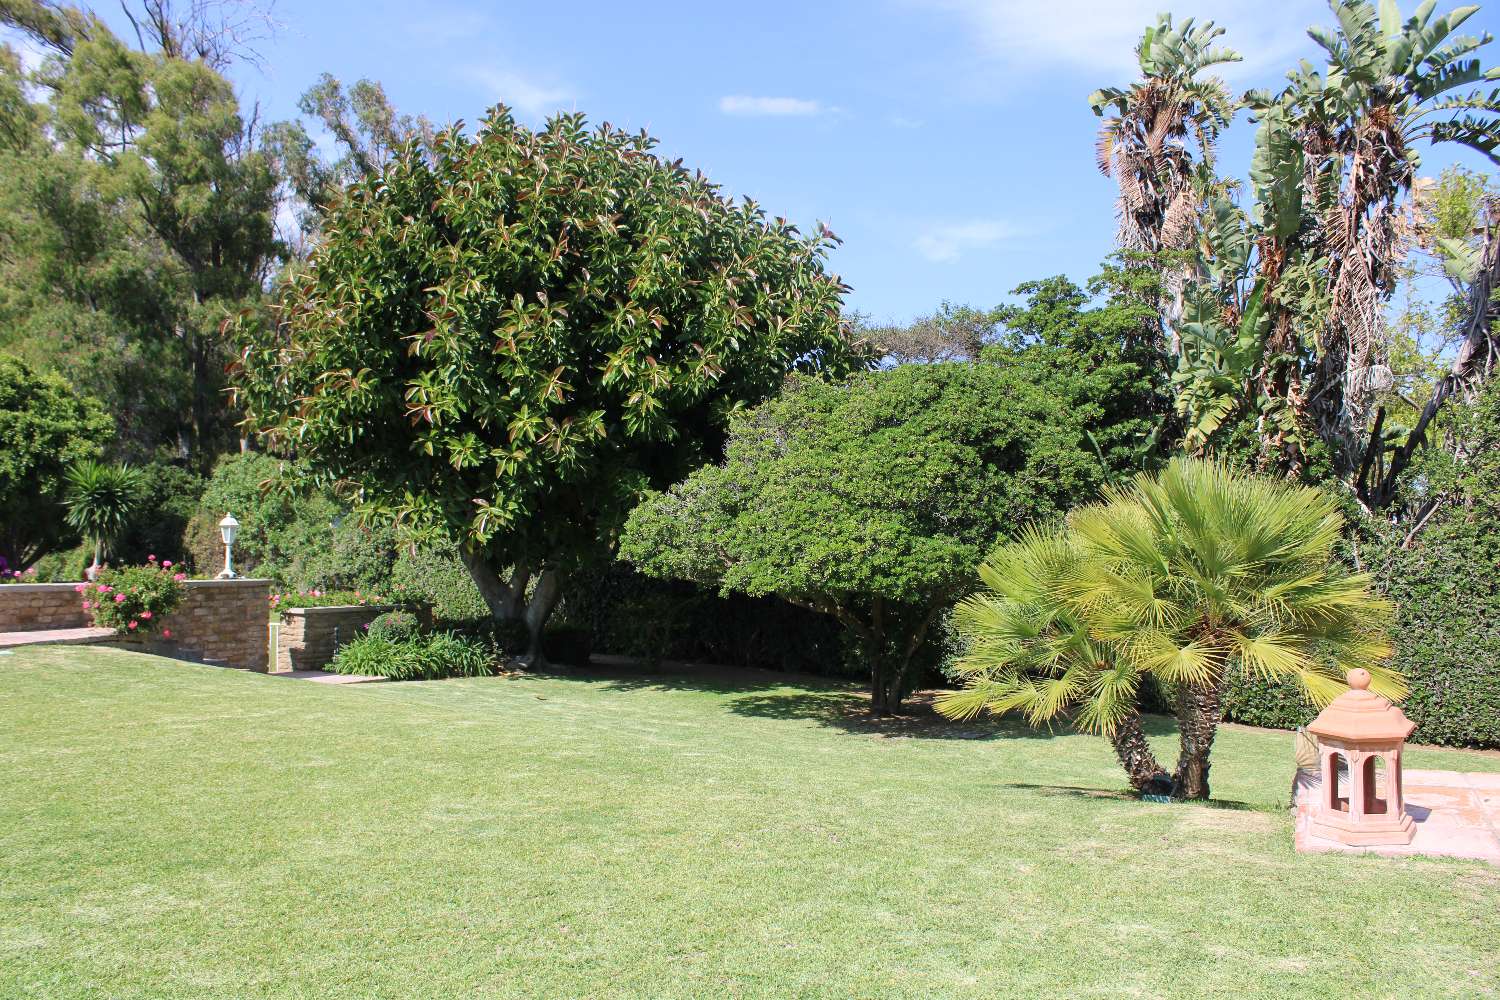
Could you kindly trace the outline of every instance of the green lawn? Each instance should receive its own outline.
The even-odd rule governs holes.
[[[302,997],[993,997],[997,996],[1480,997],[1500,995],[1500,871],[1479,863],[1295,855],[1285,805],[1290,775],[1291,737],[1231,729],[1221,733],[1213,774],[1219,807],[1149,805],[1120,797],[1121,779],[1103,740],[1005,727],[907,723],[873,729],[851,714],[855,693],[770,674],[629,673],[330,687],[111,651],[53,647],[0,658],[0,997]],[[1412,751],[1410,766],[1500,771],[1497,756]]]

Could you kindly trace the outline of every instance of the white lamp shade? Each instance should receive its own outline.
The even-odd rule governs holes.
[[[226,514],[225,518],[220,521],[219,525],[224,543],[231,546],[236,540],[240,524],[231,514]]]

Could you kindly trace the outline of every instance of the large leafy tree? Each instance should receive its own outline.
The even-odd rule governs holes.
[[[25,568],[69,538],[62,498],[66,473],[72,464],[99,456],[110,433],[111,422],[99,403],[75,391],[62,377],[37,370],[14,358],[0,354],[0,555],[12,570]]]
[[[975,585],[974,569],[996,541],[1096,494],[1104,473],[1068,407],[1045,387],[1003,365],[947,363],[903,366],[837,383],[799,378],[784,393],[735,421],[725,463],[704,467],[666,492],[652,496],[632,513],[621,543],[621,556],[652,576],[685,579],[751,595],[772,595],[834,617],[848,629],[870,667],[874,714],[896,711],[914,679],[911,662],[936,618]]]
[[[971,645],[959,668],[969,684],[940,702],[941,710],[956,717],[1018,710],[1035,724],[1066,716],[1086,730],[1108,734],[1134,786],[1170,788],[1179,798],[1209,798],[1209,765],[1227,677],[1239,670],[1258,677],[1295,679],[1312,702],[1323,705],[1342,690],[1344,671],[1358,666],[1372,670],[1376,691],[1399,698],[1405,691],[1400,675],[1382,665],[1392,650],[1384,637],[1392,608],[1370,590],[1369,576],[1346,571],[1332,556],[1343,527],[1335,499],[1318,489],[1232,471],[1217,463],[1179,457],[1158,475],[1142,474],[1129,488],[1107,491],[1104,502],[1075,510],[1060,531],[1032,533],[993,555],[979,571],[987,588],[959,605],[956,621]],[[1137,709],[1141,685],[1150,676],[1176,694],[1181,752],[1169,779],[1143,736]]]
[[[238,329],[246,344],[235,376],[247,426],[275,450],[296,454],[315,477],[421,538],[454,542],[496,618],[524,618],[537,636],[570,570],[610,549],[615,532],[640,490],[665,486],[719,455],[731,414],[776,392],[789,372],[826,370],[839,375],[868,362],[841,319],[842,284],[823,264],[833,234],[804,235],[751,202],[731,203],[702,175],[655,157],[650,136],[586,126],[581,115],[560,116],[533,132],[498,106],[471,139],[459,126],[406,146],[376,174],[351,186],[327,212],[323,238],[306,266],[286,279],[270,322],[247,312]]]
[[[146,455],[164,444],[204,461],[233,442],[233,423],[224,404],[225,347],[219,331],[226,315],[255,302],[285,250],[273,236],[278,180],[222,71],[246,36],[246,21],[211,16],[230,5],[199,4],[179,13],[168,0],[149,0],[127,10],[134,18],[137,48],[124,42],[87,8],[34,0],[8,0],[0,5],[0,22],[23,32],[49,54],[34,73],[23,74],[13,56],[0,62],[0,166],[0,334],[14,352],[63,368],[78,383],[106,400],[116,414],[127,449]]]

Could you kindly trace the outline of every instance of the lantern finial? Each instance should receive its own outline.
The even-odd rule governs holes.
[[[1348,671],[1346,677],[1347,683],[1350,688],[1356,690],[1367,690],[1370,686],[1372,680],[1372,676],[1368,670],[1361,668],[1355,668]]]

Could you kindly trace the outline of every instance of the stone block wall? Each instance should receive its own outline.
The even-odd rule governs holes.
[[[0,585],[0,631],[6,632],[51,630],[89,627],[91,623],[89,616],[81,607],[82,598],[74,589],[76,584],[14,584]]]
[[[319,670],[333,659],[338,647],[365,633],[365,626],[382,613],[395,610],[394,606],[352,605],[316,608],[290,608],[283,611],[278,631],[276,671]]]
[[[265,672],[269,662],[269,580],[188,580],[182,604],[161,622],[161,628],[172,633],[169,639],[156,634],[148,637],[120,636],[108,641],[121,646],[162,655]],[[0,631],[29,631],[85,627],[91,623],[73,583],[0,585]]]

